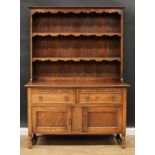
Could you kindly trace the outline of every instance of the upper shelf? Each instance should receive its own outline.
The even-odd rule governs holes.
[[[49,13],[53,14],[58,13],[65,13],[63,14],[72,13],[76,14],[85,13],[100,13],[100,14],[102,13],[115,14],[113,13],[117,14],[122,15],[123,9],[121,8],[116,8],[118,7],[114,8],[98,7],[94,8],[88,7],[73,7],[59,8],[61,7],[57,8],[51,7],[53,8],[47,7],[39,8],[33,7],[35,8],[31,8],[31,12],[32,14],[41,13]]]
[[[121,59],[120,57],[34,57],[32,58],[33,62],[36,61],[54,61],[52,62],[61,61],[77,61],[75,62],[82,61],[98,61],[96,62],[105,61],[119,61],[120,63]]]
[[[107,36],[111,37],[112,36],[116,36],[121,37],[121,33],[90,33],[76,32],[61,32],[57,33],[57,32],[50,33],[46,33],[40,32],[42,33],[32,33],[32,37],[37,36]]]

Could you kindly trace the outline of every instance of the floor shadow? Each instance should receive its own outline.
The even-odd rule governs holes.
[[[36,144],[39,145],[117,145],[117,143],[116,138],[112,135],[41,135],[37,136]]]

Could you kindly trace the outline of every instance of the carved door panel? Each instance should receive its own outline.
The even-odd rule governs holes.
[[[122,108],[120,107],[84,107],[83,110],[83,132],[90,133],[116,133],[121,131],[122,123]]]
[[[33,132],[36,133],[70,133],[71,131],[71,108],[69,107],[33,107],[32,110],[33,129]]]

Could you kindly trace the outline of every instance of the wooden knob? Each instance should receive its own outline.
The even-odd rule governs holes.
[[[66,102],[69,101],[69,97],[67,96],[65,96],[64,99]]]
[[[43,101],[43,97],[41,96],[39,96],[39,101],[42,102]]]
[[[112,96],[112,101],[116,101],[117,98],[114,96]]]
[[[89,101],[90,99],[89,95],[88,97],[87,95],[85,98],[86,101]]]

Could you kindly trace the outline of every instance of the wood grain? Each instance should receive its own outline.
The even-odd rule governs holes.
[[[112,107],[85,107],[87,108],[83,108],[83,114],[84,120],[83,130],[86,132],[95,133],[100,132],[98,133],[103,133],[108,132],[106,133],[115,132],[119,132],[121,131],[121,127],[122,117],[118,117],[121,115],[122,108]]]
[[[122,103],[123,101],[123,94],[119,93],[115,94],[117,93],[109,93],[111,92],[107,93],[99,92],[97,93],[86,93],[80,94],[79,99],[79,103],[84,103],[91,104],[98,103],[102,104],[109,103]]]
[[[71,94],[63,93],[59,94],[61,93],[58,94],[54,93],[54,94],[48,93],[50,94],[33,94],[32,97],[32,103],[44,103],[42,104],[49,103],[53,103],[57,104],[58,103],[71,104],[75,104],[75,94]]]
[[[71,118],[71,109],[66,107],[33,107],[32,111],[33,115],[32,117],[33,121],[33,132],[36,133],[53,133],[66,132],[70,132],[71,130],[71,123],[70,125],[69,121]]]

